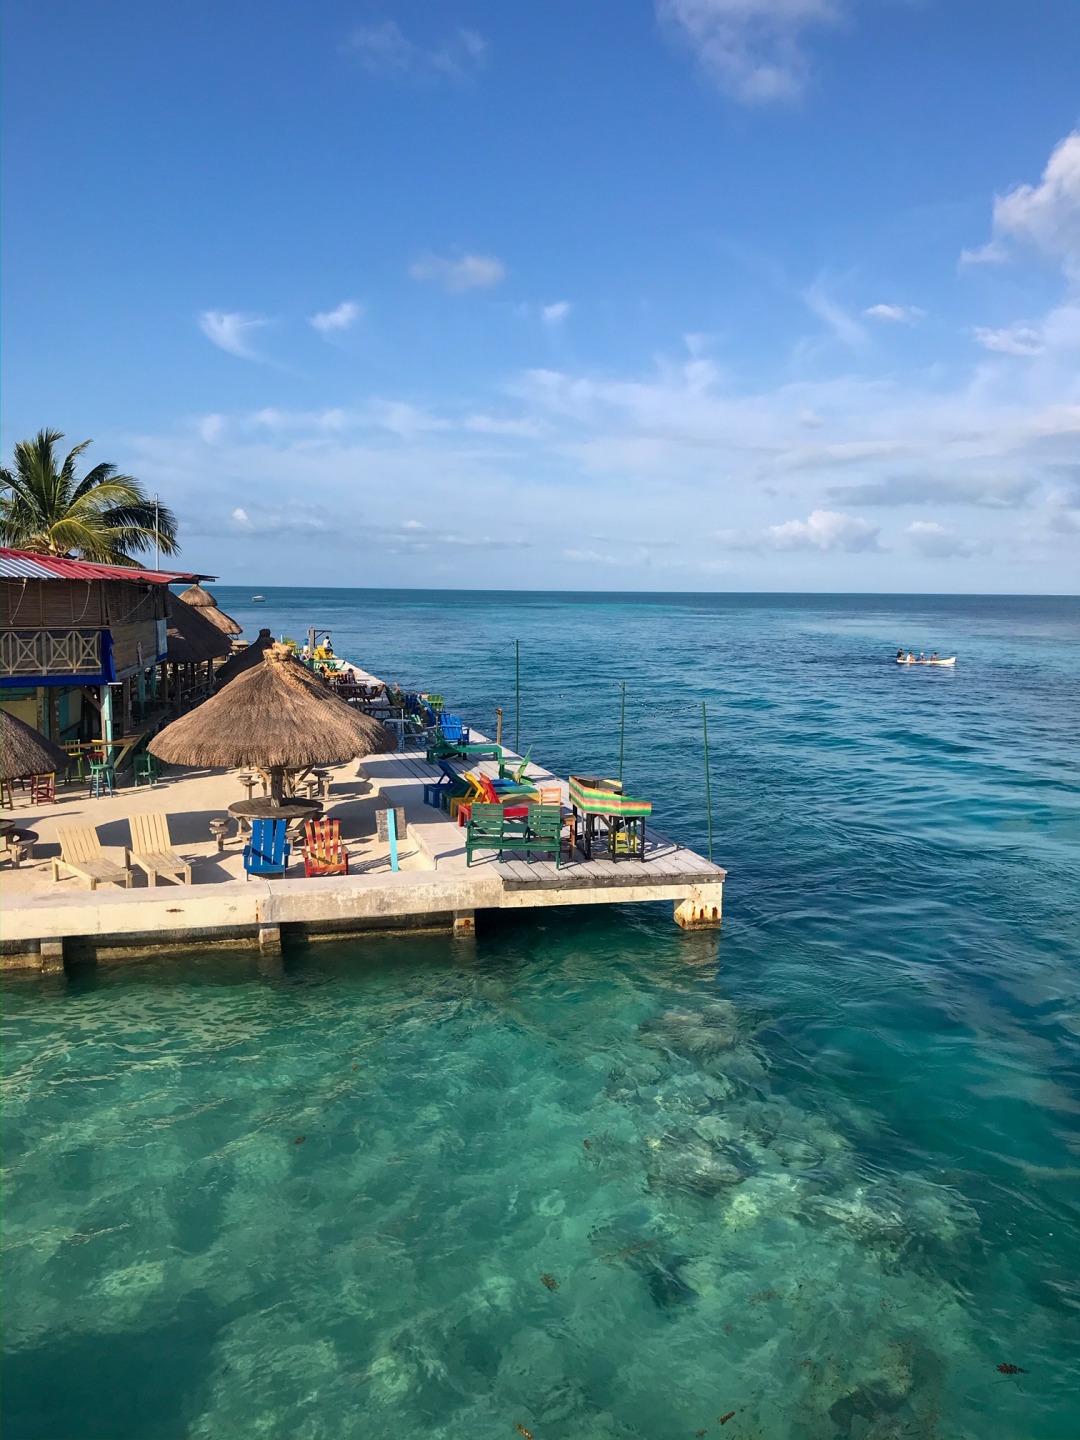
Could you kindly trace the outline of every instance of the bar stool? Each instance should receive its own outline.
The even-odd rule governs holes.
[[[214,818],[209,823],[209,829],[216,842],[217,853],[223,853],[225,842],[231,827],[230,820],[223,818]]]
[[[245,789],[245,799],[250,801],[254,789],[258,782],[257,777],[250,773],[242,773],[237,776],[238,781]]]
[[[91,758],[89,766],[89,798],[100,798],[102,794],[106,792],[111,795],[115,795],[115,777],[111,760]]]
[[[51,772],[30,777],[31,799],[31,804],[57,803],[55,788],[56,777],[55,772]]]
[[[5,779],[0,782],[0,808],[9,808],[14,809],[13,785],[11,780]]]
[[[66,779],[67,783],[75,783],[71,774],[73,767],[77,772],[77,779],[80,784],[85,780],[84,761],[84,751],[79,748],[69,752],[69,758]]]

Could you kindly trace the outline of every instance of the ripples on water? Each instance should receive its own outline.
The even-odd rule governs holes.
[[[628,680],[626,780],[655,799],[663,828],[700,847],[705,841],[699,699],[709,701],[717,855],[730,869],[723,937],[678,933],[666,907],[492,917],[473,949],[439,937],[385,938],[292,951],[282,976],[259,979],[249,959],[222,953],[5,986],[5,1437],[513,1437],[519,1424],[538,1440],[709,1435],[1032,1440],[1080,1433],[1078,842],[1080,838],[1080,609],[1071,601],[717,597],[597,599],[270,592],[265,608],[221,590],[224,608],[277,631],[332,626],[337,649],[382,674],[444,690],[483,729],[501,702],[514,736],[513,639],[523,641],[522,744],[554,767],[611,772],[618,759],[619,680]],[[887,659],[900,646],[961,654],[956,672],[899,672]]]

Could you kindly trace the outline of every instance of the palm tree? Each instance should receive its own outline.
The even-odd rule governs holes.
[[[55,556],[75,555],[94,562],[138,566],[135,555],[155,549],[168,556],[178,552],[177,523],[172,511],[149,498],[138,479],[117,473],[116,465],[98,463],[80,481],[75,474],[75,460],[92,442],[88,440],[75,447],[58,467],[56,445],[64,438],[62,432],[42,429],[34,439],[18,443],[14,450],[14,468],[0,467],[0,538],[5,545]]]

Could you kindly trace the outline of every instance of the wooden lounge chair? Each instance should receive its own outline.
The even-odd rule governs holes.
[[[349,875],[349,855],[340,836],[340,822],[335,819],[319,819],[306,822],[305,830],[306,842],[303,851],[305,877],[320,875]]]
[[[118,884],[130,889],[132,878],[130,868],[119,866],[105,857],[96,829],[89,827],[58,829],[58,838],[61,848],[61,856],[52,860],[53,879],[59,881],[61,868],[80,878],[87,880],[92,891],[100,884]]]
[[[131,816],[129,822],[132,844],[127,854],[128,865],[133,864],[145,872],[148,884],[156,886],[160,881],[191,884],[191,865],[172,850],[167,814],[156,812]]]

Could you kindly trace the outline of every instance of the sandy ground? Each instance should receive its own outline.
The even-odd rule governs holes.
[[[125,847],[131,844],[128,817],[137,813],[167,813],[174,851],[192,864],[192,883],[210,883],[243,878],[242,843],[235,818],[221,854],[208,828],[210,820],[228,817],[228,805],[246,796],[234,770],[187,770],[172,766],[155,786],[123,786],[112,798],[88,799],[85,784],[59,786],[56,805],[30,806],[28,793],[15,788],[15,810],[2,810],[2,818],[39,836],[31,856],[17,868],[4,858],[0,894],[10,895],[53,890],[60,894],[86,888],[85,882],[73,876],[53,882],[49,857],[61,853],[56,836],[59,828],[89,826],[96,828],[106,856],[122,866]],[[390,873],[389,844],[376,838],[376,792],[360,764],[351,762],[330,769],[330,795],[323,801],[325,817],[339,820],[350,859],[350,873]],[[402,870],[432,868],[408,836],[398,847]],[[292,878],[304,876],[299,848],[295,843],[288,874]],[[133,887],[145,886],[147,877],[137,867],[133,872]]]

